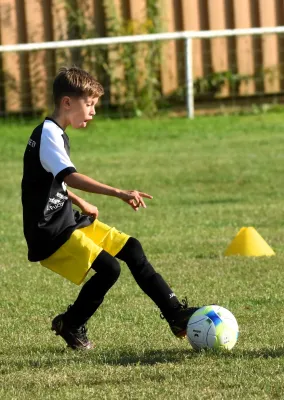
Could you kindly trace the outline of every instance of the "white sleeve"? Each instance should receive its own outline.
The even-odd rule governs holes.
[[[47,172],[51,172],[55,178],[58,173],[59,173],[65,169],[70,168],[75,169],[75,167],[71,161],[64,147],[64,141],[62,136],[59,132],[54,129],[47,128],[43,128],[41,137],[40,150],[40,161],[43,167]]]

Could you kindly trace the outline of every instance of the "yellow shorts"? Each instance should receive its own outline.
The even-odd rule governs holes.
[[[92,264],[103,249],[113,256],[115,256],[123,247],[130,236],[120,232],[113,227],[109,227],[96,219],[92,224],[84,228],[78,229],[74,231],[69,239],[54,253],[46,259],[40,261],[41,265],[61,275],[77,285],[80,285],[86,276]]]

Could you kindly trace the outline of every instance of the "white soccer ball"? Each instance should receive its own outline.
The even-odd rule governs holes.
[[[211,305],[202,307],[195,312],[190,318],[187,325],[187,337],[190,344],[195,350],[208,349],[219,349],[221,348],[231,350],[235,345],[237,341],[239,332],[238,324],[235,317],[229,310],[217,305]]]

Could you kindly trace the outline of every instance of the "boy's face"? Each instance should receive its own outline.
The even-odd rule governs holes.
[[[92,120],[93,116],[96,114],[95,110],[95,106],[99,100],[98,97],[66,97],[64,104],[68,116],[69,124],[74,128],[83,128],[87,126],[87,122]]]

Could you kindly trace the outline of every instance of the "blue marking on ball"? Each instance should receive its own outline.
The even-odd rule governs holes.
[[[206,314],[207,317],[211,319],[215,326],[218,326],[221,322],[222,324],[222,320],[221,319],[215,311],[212,310]]]

